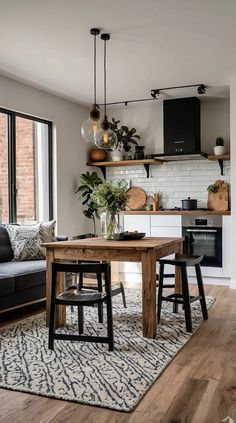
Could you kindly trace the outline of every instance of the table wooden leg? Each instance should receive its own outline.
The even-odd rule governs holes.
[[[54,249],[49,249],[48,247],[47,251],[46,260],[46,326],[49,326],[50,309],[51,295],[51,264],[54,260]],[[57,306],[56,319],[56,327],[58,327],[64,325],[66,321],[66,307],[64,306]],[[58,273],[57,282],[57,291],[56,289],[57,294],[61,293],[64,289],[65,281],[65,275],[62,273]]]
[[[156,334],[157,321],[156,302],[156,258],[154,252],[150,250],[148,250],[142,253],[142,309],[143,331],[143,336],[147,338],[155,338]]]
[[[53,262],[54,258],[54,250],[52,249],[47,248],[46,259],[46,324],[47,328],[49,325],[50,311],[51,291],[51,279],[52,275],[51,268],[51,263]]]

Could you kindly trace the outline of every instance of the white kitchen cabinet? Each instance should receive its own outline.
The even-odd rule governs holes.
[[[124,215],[124,231],[134,231],[136,230],[140,232],[146,233],[146,236],[150,236],[150,215]]]
[[[146,233],[146,236],[150,236],[150,215],[124,215],[124,231],[134,231],[136,230],[140,232]],[[124,281],[141,281],[141,263],[121,262],[119,264],[119,271],[121,274],[121,279]]]
[[[146,236],[163,237],[177,237],[182,236],[181,219],[181,215],[152,215],[124,215],[124,230],[130,231],[137,230],[141,232],[145,232]],[[124,262],[119,264],[119,270],[121,279],[125,281],[141,281],[141,263],[126,263]],[[165,273],[174,273],[174,269],[173,266],[165,266]],[[158,272],[158,265],[157,263],[157,274]]]
[[[223,269],[223,277],[231,278],[231,216],[223,216],[222,238],[222,249]]]
[[[182,237],[181,215],[153,215],[155,216],[151,216],[151,236],[158,237]],[[175,272],[175,271],[174,267],[169,265],[165,265],[165,273],[167,274],[171,274]],[[175,255],[171,255],[167,257],[172,259]],[[158,265],[157,266],[157,273],[159,272]]]
[[[152,216],[151,217],[151,227],[153,226],[158,227],[162,226],[167,227],[181,227],[181,215],[154,215]]]
[[[146,233],[146,236],[163,237],[182,237],[182,215],[133,215],[124,215],[124,230],[131,231],[135,230]],[[208,283],[211,279],[216,284],[219,277],[218,283],[225,278],[231,278],[231,264],[230,260],[231,242],[231,216],[223,216],[222,239],[222,257],[223,261],[222,268],[212,267],[206,267],[202,266],[202,273],[203,277],[208,278]],[[141,282],[141,267],[140,263],[120,263],[119,265],[120,279],[126,281]],[[174,273],[174,266],[165,266],[165,273]],[[191,267],[188,270],[188,276],[195,276],[195,269]]]

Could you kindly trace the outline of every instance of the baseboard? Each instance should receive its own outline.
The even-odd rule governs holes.
[[[232,280],[231,278],[229,286],[231,290],[232,289],[236,289],[236,280]]]
[[[215,285],[223,286],[227,286],[231,288],[236,289],[236,281],[234,282],[234,286],[231,286],[232,281],[230,281],[230,278],[210,277],[203,277],[204,284]],[[142,275],[138,273],[130,273],[124,272],[126,273],[119,272],[119,281],[127,283],[142,283]],[[196,277],[190,276],[189,277],[189,282],[192,283],[196,283]],[[167,281],[171,282],[171,278]]]

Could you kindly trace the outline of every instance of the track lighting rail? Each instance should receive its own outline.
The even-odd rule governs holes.
[[[159,99],[160,92],[163,91],[176,89],[187,88],[197,87],[197,93],[201,95],[205,93],[206,89],[206,85],[199,83],[200,84],[185,85],[181,86],[167,87],[155,89],[151,89],[151,98],[147,98],[132,100],[127,100],[114,102],[106,103],[106,107],[107,106],[109,106],[123,104],[126,106],[130,103],[144,102],[149,101],[154,101]],[[104,106],[105,104],[100,104],[100,106]]]

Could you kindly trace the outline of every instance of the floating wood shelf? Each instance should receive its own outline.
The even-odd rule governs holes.
[[[229,161],[230,159],[230,155],[228,154],[224,154],[226,155],[208,155],[208,160],[213,161],[218,161],[220,167],[221,173],[222,176],[223,174],[223,161]]]
[[[159,160],[149,159],[145,159],[141,160],[132,160],[114,161],[94,162],[87,162],[86,165],[89,166],[95,166],[100,168],[103,174],[104,178],[106,178],[106,167],[112,167],[131,166],[136,166],[143,165],[145,169],[147,174],[147,178],[149,178],[149,166],[152,165],[159,165],[163,164],[163,161]]]
[[[145,169],[147,174],[148,179],[150,175],[149,168],[150,165],[159,165],[163,164],[163,160],[146,159],[142,159],[144,160],[132,160],[114,161],[92,162],[87,162],[86,165],[88,166],[92,166],[99,167],[101,170],[103,174],[104,178],[106,178],[106,167],[111,167],[132,166],[136,166],[143,165]],[[208,160],[213,161],[218,161],[221,171],[221,175],[223,175],[223,161],[227,161],[230,160],[230,156],[231,155],[228,154],[224,155],[208,155]]]

